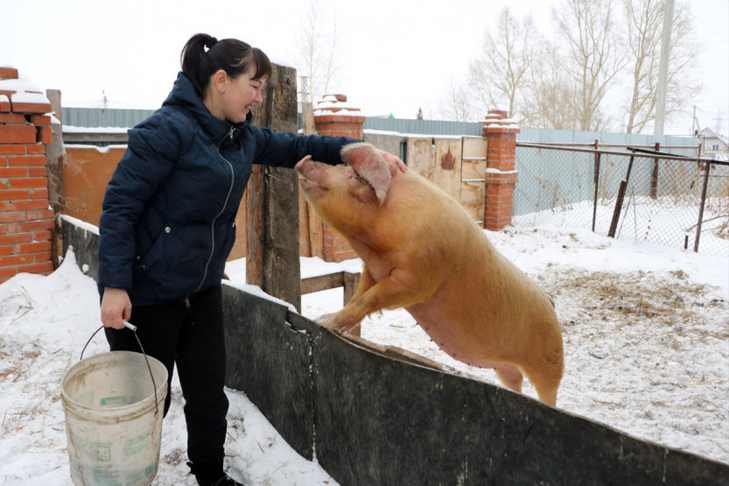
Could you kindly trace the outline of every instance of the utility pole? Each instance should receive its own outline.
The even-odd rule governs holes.
[[[715,132],[719,135],[722,134],[723,130],[723,118],[720,113],[717,113],[717,116],[713,119],[714,123],[714,128]]]
[[[670,39],[671,35],[674,6],[673,0],[664,0],[664,15],[662,32],[661,53],[659,68],[659,76],[657,89],[656,112],[654,134],[657,136],[663,136],[664,132],[665,111],[667,83],[667,76],[670,47]]]
[[[304,133],[311,134],[316,132],[314,125],[313,114],[313,103],[309,76],[302,75],[300,76],[302,89],[301,87],[302,112]]]

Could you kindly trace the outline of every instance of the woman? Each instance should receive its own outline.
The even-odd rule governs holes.
[[[225,262],[235,239],[235,217],[254,162],[290,167],[307,155],[329,164],[341,164],[340,149],[353,139],[275,133],[252,126],[250,109],[261,103],[266,82],[271,72],[271,63],[262,51],[236,39],[217,40],[206,34],[196,34],[184,45],[181,58],[182,70],[161,109],[129,132],[128,148],[107,187],[100,224],[99,275],[102,320],[111,350],[139,350],[131,332],[123,328],[123,321],[131,319],[147,352],[165,364],[171,377],[176,362],[185,401],[189,465],[200,485],[240,485],[224,473],[223,463],[228,401],[224,392],[225,354],[221,304],[221,283]],[[170,406],[169,392],[164,413]]]

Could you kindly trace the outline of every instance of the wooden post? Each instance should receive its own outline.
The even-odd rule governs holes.
[[[247,246],[246,279],[249,284],[258,285],[267,293],[290,303],[300,310],[300,281],[298,211],[298,177],[292,169],[256,165],[253,171],[246,190],[247,216]],[[254,113],[254,123],[260,127],[268,127],[276,131],[297,132],[296,70],[289,67],[274,65],[262,107]]]
[[[314,121],[313,112],[313,107],[311,101],[306,101],[302,103],[304,131],[306,134],[312,133],[316,133],[316,129]]]
[[[312,233],[315,232],[320,238],[321,232],[321,222],[318,218],[315,211],[306,200],[300,191],[299,200],[299,215],[300,255],[309,257],[321,255],[321,241],[319,241],[319,248],[312,248]],[[302,101],[304,134],[316,134],[314,122],[312,105],[311,101]],[[316,232],[317,225],[319,229]]]
[[[360,275],[359,273],[345,272],[341,275],[343,275],[343,286],[344,290],[343,295],[343,304],[346,305],[351,299],[357,287],[359,281]]]
[[[63,176],[64,162],[64,148],[62,134],[62,114],[61,91],[56,89],[46,89],[46,95],[51,104],[52,110],[61,124],[51,123],[51,142],[47,147],[48,171],[48,180],[49,202],[55,214],[60,214],[65,212],[65,205]],[[54,269],[58,267],[59,261],[59,256],[62,256],[62,234],[54,225],[55,233],[51,239],[51,259]]]

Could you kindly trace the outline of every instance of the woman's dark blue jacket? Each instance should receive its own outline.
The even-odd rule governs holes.
[[[106,189],[100,224],[99,263],[99,290],[106,287],[126,289],[134,305],[160,303],[184,298],[195,292],[220,284],[226,260],[235,240],[235,217],[254,163],[291,167],[307,154],[315,160],[332,164],[341,163],[340,148],[353,139],[275,133],[268,129],[253,127],[249,119],[240,125],[213,118],[187,76],[180,73],[169,96],[156,113],[129,131],[128,150],[118,165]]]

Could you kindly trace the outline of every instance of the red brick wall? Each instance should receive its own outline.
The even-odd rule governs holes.
[[[93,146],[73,145],[65,147],[63,174],[64,185],[63,187],[64,213],[95,225],[99,225],[103,200],[108,183],[116,167],[126,151],[126,145],[122,145],[100,149]],[[228,260],[246,257],[246,246],[245,197],[243,197],[236,219],[237,233],[236,241]]]
[[[17,69],[0,67],[0,283],[21,272],[48,273],[53,270],[51,258],[51,241],[54,224],[54,213],[49,207],[48,184],[48,170],[46,154],[46,144],[50,143],[50,117],[44,114],[52,110],[44,95],[34,92],[24,93],[20,85],[14,85],[10,88],[1,80],[18,79]]]
[[[63,213],[98,226],[106,187],[119,161],[126,151],[126,146],[98,149],[92,146],[77,146],[65,146],[64,165],[63,170],[64,189],[63,198],[64,202]]]
[[[344,136],[360,140],[364,139],[363,128],[365,117],[358,115],[352,114],[352,108],[339,109],[335,106],[323,109],[317,107],[314,117],[315,129],[320,135],[329,136]],[[321,224],[321,231],[309,227],[309,234],[312,239],[321,235],[321,244],[311,243],[312,256],[318,256],[328,262],[335,262],[358,257],[346,240],[329,225],[320,221],[319,218],[310,218],[305,222],[300,220],[300,224]],[[339,102],[346,103],[347,97],[343,95],[334,95]],[[347,110],[350,114],[344,115],[336,113]],[[316,248],[321,248],[321,254],[316,254]],[[308,211],[315,211],[310,206]]]
[[[490,110],[486,118],[483,135],[487,140],[486,156],[487,170],[485,177],[485,193],[483,227],[490,230],[500,230],[511,223],[513,208],[513,193],[517,180],[517,176],[515,164],[516,138],[519,131],[518,127],[506,119],[506,112],[499,110]]]
[[[317,132],[322,135],[339,136],[344,136],[359,140],[364,140],[363,128],[365,116],[355,116],[330,114],[332,115],[318,115],[314,117]]]

